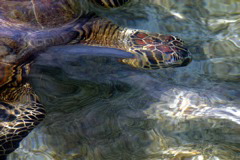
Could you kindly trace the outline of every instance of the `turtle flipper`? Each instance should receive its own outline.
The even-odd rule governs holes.
[[[7,155],[15,150],[19,146],[19,142],[25,137],[27,136],[30,131],[44,119],[45,115],[45,110],[43,106],[38,102],[38,99],[29,84],[26,84],[12,91],[10,90],[11,94],[8,100],[0,100],[0,159],[4,159]]]

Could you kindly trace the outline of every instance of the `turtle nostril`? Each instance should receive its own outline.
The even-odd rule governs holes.
[[[182,66],[186,66],[193,60],[190,58],[186,58],[181,65]]]

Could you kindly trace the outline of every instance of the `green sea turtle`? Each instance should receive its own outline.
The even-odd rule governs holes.
[[[23,138],[44,119],[46,113],[44,107],[42,106],[27,79],[30,69],[30,65],[38,53],[50,46],[77,44],[115,48],[129,52],[133,54],[135,58],[123,58],[118,61],[138,68],[153,69],[172,67],[185,66],[191,62],[191,55],[187,49],[183,46],[183,42],[175,36],[169,35],[165,35],[139,30],[121,27],[113,23],[108,19],[97,16],[94,12],[89,9],[91,5],[108,8],[120,7],[131,0],[1,0],[0,3],[0,159],[5,159],[7,155],[16,149]]]

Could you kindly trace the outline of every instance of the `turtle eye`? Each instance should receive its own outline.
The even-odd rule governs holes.
[[[131,0],[92,0],[93,3],[97,5],[101,6],[105,8],[114,8],[119,7],[125,4]]]

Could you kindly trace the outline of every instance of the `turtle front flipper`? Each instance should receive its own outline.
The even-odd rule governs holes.
[[[9,88],[5,90],[1,91],[0,108],[0,160],[5,159],[7,155],[15,150],[19,145],[19,143],[23,138],[27,136],[30,131],[44,119],[45,115],[45,110],[43,106],[38,102],[38,98],[32,90],[32,89],[28,83],[13,89]]]

